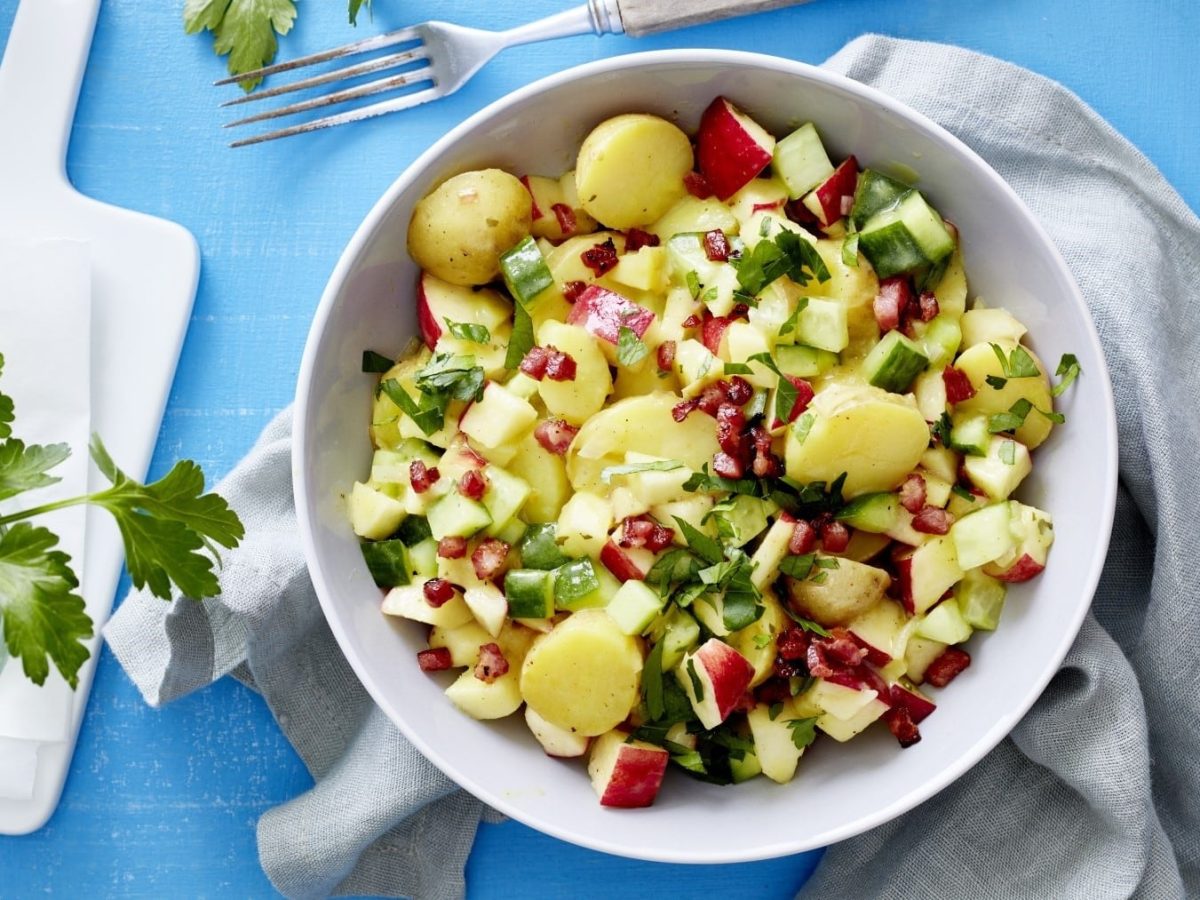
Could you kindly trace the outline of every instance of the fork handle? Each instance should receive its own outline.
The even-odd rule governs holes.
[[[809,0],[668,0],[616,0],[625,34],[634,37],[797,5]]]

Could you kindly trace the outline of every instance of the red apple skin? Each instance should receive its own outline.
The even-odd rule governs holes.
[[[645,574],[623,550],[610,540],[602,548],[600,554],[600,561],[617,579],[623,583],[630,580],[644,580]]]
[[[754,667],[735,649],[715,638],[710,638],[695,654],[696,664],[703,668],[711,684],[720,717],[723,721],[738,705],[754,676]]]
[[[901,601],[906,612],[910,615],[915,614],[915,606],[912,593],[912,558],[910,554],[895,561],[898,585]]]
[[[890,691],[890,699],[892,707],[902,707],[908,710],[914,724],[918,724],[926,718],[936,709],[936,705],[924,697],[907,690],[898,684],[892,684]]]
[[[998,580],[1010,583],[1018,583],[1030,580],[1044,570],[1044,564],[1038,562],[1026,553],[1021,556],[1012,566],[1000,573],[994,575]]]
[[[427,346],[433,351],[442,333],[442,329],[430,305],[425,290],[425,277],[424,273],[418,282],[417,301],[417,312],[419,329],[422,337]]]
[[[717,97],[703,113],[697,135],[697,161],[699,169],[718,198],[725,201],[759,174],[772,160],[771,150],[759,144],[741,122],[737,111],[725,97]]]
[[[841,197],[855,194],[858,175],[858,165],[855,157],[851,156],[835,169],[834,173],[824,182],[815,189],[822,211],[823,224],[828,225],[842,217],[841,206]]]
[[[654,319],[654,313],[621,295],[597,285],[589,285],[580,295],[572,307],[567,323],[582,327],[595,337],[614,345],[618,345],[620,328],[624,326],[630,328],[640,340]]]
[[[638,808],[650,806],[656,797],[661,785],[667,766],[669,755],[664,748],[625,744],[619,749],[617,758],[609,779],[600,796],[600,805],[621,808]]]

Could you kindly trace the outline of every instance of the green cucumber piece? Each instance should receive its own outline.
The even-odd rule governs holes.
[[[533,236],[527,236],[518,244],[500,256],[501,274],[510,294],[522,305],[528,307],[541,293],[554,284],[554,279]]]
[[[667,242],[667,250],[673,278],[679,285],[686,285],[688,273],[694,273],[699,285],[708,286],[716,283],[722,263],[708,259],[706,252],[703,233],[695,232],[683,232],[673,235]]]
[[[457,491],[452,491],[435,502],[429,509],[427,515],[432,537],[438,541],[449,536],[469,537],[491,524],[491,518],[483,504],[467,498]]]
[[[642,581],[630,580],[622,584],[605,608],[608,614],[617,624],[624,633],[632,636],[641,635],[661,611],[666,600]]]
[[[419,459],[428,466],[436,465],[439,457],[430,450],[423,440],[411,439],[404,439],[396,449],[377,449],[373,455],[370,478],[371,483],[378,485],[397,484],[407,488],[410,483],[410,465],[413,460]]]
[[[482,501],[492,520],[487,529],[487,534],[494,536],[499,534],[507,525],[513,521],[532,492],[530,485],[524,480],[495,465],[489,465],[486,470],[488,485]]]
[[[555,579],[553,572],[533,569],[512,569],[505,574],[504,590],[508,603],[508,613],[510,617],[535,619],[548,618],[554,614],[554,601]]]
[[[924,348],[925,355],[929,358],[929,365],[934,368],[943,368],[952,361],[962,342],[962,330],[957,320],[951,316],[943,314],[937,316],[927,323],[920,334]]]
[[[699,625],[690,614],[676,606],[672,605],[667,613],[659,619],[654,630],[663,646],[662,666],[664,671],[674,668],[682,659],[684,655],[699,643],[700,633]]]
[[[872,385],[894,393],[906,393],[916,376],[928,366],[929,360],[916,343],[898,331],[888,331],[863,361],[863,370],[868,382]]]
[[[955,246],[954,240],[937,212],[928,204],[920,193],[913,190],[894,207],[875,214],[861,227],[859,244],[860,250],[871,263],[879,278],[885,278],[936,263],[952,253]]]
[[[886,533],[895,527],[899,520],[899,502],[896,494],[888,492],[881,492],[863,495],[853,500],[836,513],[835,518],[858,530],[873,533]]]
[[[403,542],[406,547],[411,547],[431,538],[432,534],[428,521],[424,516],[410,515],[402,521],[396,533],[396,537]]]
[[[797,319],[796,335],[799,342],[834,354],[846,348],[849,343],[848,317],[845,305],[838,301],[814,298],[810,298]]]
[[[549,570],[555,569],[569,560],[556,542],[556,523],[529,524],[518,546],[523,566],[530,569]]]
[[[991,577],[976,569],[967,571],[963,579],[955,588],[955,600],[965,622],[976,629],[993,631],[997,627],[1006,597],[1007,587],[1003,582]]]
[[[973,629],[963,616],[957,603],[950,599],[937,604],[918,624],[915,631],[916,636],[946,644],[959,644],[970,638]]]
[[[437,542],[430,538],[407,548],[410,578],[425,580],[437,577],[438,569]]]
[[[775,172],[788,188],[789,198],[793,200],[799,199],[814,188],[821,184],[833,174],[834,169],[813,123],[808,122],[777,143],[774,150],[772,166]]]
[[[743,494],[735,494],[713,507],[711,514],[716,520],[718,534],[725,543],[730,546],[741,547],[766,529],[769,523],[768,516],[776,511],[777,507],[773,502]]]
[[[913,190],[911,186],[875,170],[866,169],[859,176],[850,217],[856,228],[860,229],[872,217],[881,211],[894,207],[906,195]]]
[[[388,588],[405,585],[410,582],[409,563],[404,543],[397,539],[362,543],[361,549],[364,560],[373,579],[378,586]]]
[[[953,416],[950,437],[950,446],[954,449],[966,454],[974,456],[985,456],[991,440],[991,435],[988,429],[988,417],[983,414]]]
[[[729,766],[732,779],[735,784],[744,782],[762,773],[761,765],[755,751],[744,751],[740,757],[731,753],[729,757]]]
[[[590,606],[604,606],[608,599],[600,597],[600,581],[595,567],[588,557],[567,562],[555,570],[554,601],[557,608],[572,611]]]
[[[774,357],[781,372],[795,377],[810,378],[824,374],[838,364],[838,357],[836,353],[802,344],[780,344],[775,347]]]

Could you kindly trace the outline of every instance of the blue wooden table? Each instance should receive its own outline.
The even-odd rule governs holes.
[[[82,192],[106,201],[175,220],[194,231],[203,255],[200,290],[152,468],[159,475],[182,455],[197,459],[214,479],[232,467],[272,416],[289,402],[311,314],[340,250],[380,192],[423,148],[468,114],[535,78],[602,56],[652,48],[700,46],[752,49],[817,63],[866,30],[960,44],[1028,66],[1070,86],[1130,138],[1163,170],[1194,210],[1200,206],[1194,55],[1200,8],[1183,0],[871,0],[823,0],[793,10],[641,40],[587,37],[517,50],[494,62],[462,92],[446,101],[362,126],[240,151],[227,150],[215,102],[223,95],[207,84],[222,72],[207,38],[186,38],[180,27],[181,0],[104,0],[68,157],[69,175]],[[261,812],[307,788],[311,780],[258,697],[229,680],[161,711],[149,709],[105,651],[61,807],[47,827],[25,839],[0,838],[1,896],[21,897],[54,892],[75,896],[269,896],[273,891],[257,863],[253,828]],[[752,864],[694,868],[640,863],[585,851],[511,823],[482,827],[467,873],[472,898],[654,896],[791,897],[818,859],[816,853]],[[469,0],[377,0],[373,23],[364,14],[357,35],[435,17],[486,27],[503,27],[566,8],[573,0],[476,3]],[[285,57],[352,40],[342,0],[304,0],[296,29],[282,44]],[[17,0],[0,0],[0,44],[7,38]]]

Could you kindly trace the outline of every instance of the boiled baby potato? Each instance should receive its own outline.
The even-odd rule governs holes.
[[[762,593],[763,614],[757,621],[731,635],[729,642],[754,668],[754,675],[749,687],[756,687],[772,675],[777,651],[777,636],[788,626],[783,610],[773,591],[767,587]]]
[[[579,735],[594,736],[607,732],[624,720],[638,701],[642,656],[635,639],[624,633],[603,609],[585,609],[574,613],[548,633],[537,638],[525,658],[520,677],[521,693],[529,707],[550,723]]]
[[[849,498],[866,493],[895,489],[916,466],[929,443],[929,428],[910,395],[896,395],[868,385],[835,383],[819,391],[806,414],[813,417],[809,420],[800,419],[788,429],[785,446],[785,468],[788,476],[802,482],[820,481],[831,482],[845,472],[844,495]],[[798,425],[802,422],[811,423],[806,435]]]
[[[789,603],[798,614],[828,627],[844,625],[872,608],[882,600],[890,583],[890,576],[881,569],[845,558],[837,558],[837,568],[817,569],[826,576],[819,581],[811,579],[799,580],[789,577],[785,579]]]
[[[538,344],[543,347],[552,348],[568,354],[574,359],[577,369],[575,379],[561,382],[546,377],[539,382],[538,390],[548,411],[574,425],[580,425],[600,411],[613,385],[607,362],[595,339],[582,327],[549,320],[541,324],[537,331]]]
[[[1006,412],[1020,399],[1027,399],[1037,410],[1053,411],[1053,402],[1046,370],[1040,359],[1029,348],[1024,348],[1036,364],[1040,374],[1035,377],[1011,378],[1000,388],[995,388],[986,383],[987,376],[1003,377],[1002,366],[990,343],[980,343],[966,349],[954,362],[954,366],[967,375],[976,393],[972,398],[955,404],[955,412],[977,412],[989,415]],[[1014,432],[1015,438],[1031,450],[1045,441],[1053,427],[1051,421],[1037,412],[1030,411],[1021,427]],[[1011,353],[1016,344],[1009,341],[996,341],[1007,358],[1011,358]]]
[[[438,278],[459,285],[482,285],[495,280],[500,272],[499,257],[530,233],[532,225],[532,203],[528,192],[516,177],[497,168],[462,173],[449,179],[416,204],[408,229],[408,251],[417,264]]]
[[[580,148],[576,170],[576,185],[581,204],[587,212],[607,227],[623,230],[650,225],[660,218],[685,194],[684,177],[694,167],[690,140],[678,127],[659,117],[646,114],[625,114],[606,120],[592,130]]]

